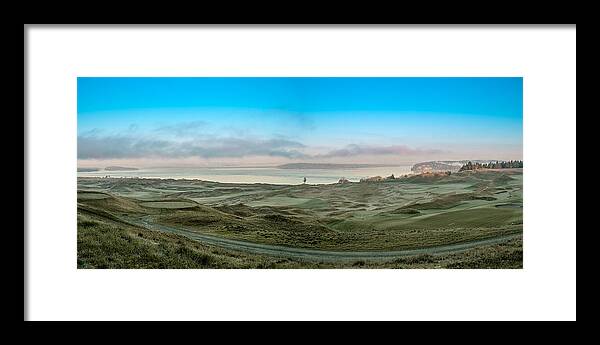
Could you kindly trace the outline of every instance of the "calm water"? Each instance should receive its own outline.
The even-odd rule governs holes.
[[[112,171],[78,172],[79,177],[105,176],[122,177],[196,179],[226,183],[258,183],[281,184],[301,184],[304,176],[309,184],[323,184],[336,183],[342,176],[353,182],[357,182],[364,177],[380,176],[385,177],[393,174],[397,176],[410,173],[411,165],[406,166],[376,167],[349,169],[298,169],[256,168],[229,167],[225,168],[151,168],[132,171]]]

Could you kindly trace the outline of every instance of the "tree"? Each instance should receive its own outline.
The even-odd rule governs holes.
[[[509,161],[500,161],[485,163],[481,163],[477,162],[474,164],[470,161],[462,166],[458,171],[474,170],[481,169],[495,169],[518,168],[523,168],[523,160],[516,161],[518,160],[511,160]]]

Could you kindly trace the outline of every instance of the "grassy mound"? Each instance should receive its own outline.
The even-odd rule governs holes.
[[[407,214],[411,215],[418,214],[422,213],[419,210],[412,208],[401,207],[389,213],[398,214]]]
[[[112,269],[125,268],[130,269],[138,268],[149,269],[153,268],[164,269],[200,268],[305,268],[318,267],[317,263],[296,262],[288,259],[243,253],[206,245],[177,235],[149,230],[105,219],[79,210],[77,220],[77,267],[81,269],[90,268],[103,268]]]
[[[339,185],[301,185],[295,186],[256,184],[225,184],[188,180],[78,179],[78,211],[116,223],[121,219],[158,229],[161,225],[209,235],[257,243],[303,248],[343,251],[397,250],[423,248],[477,240],[522,232],[522,172],[478,171],[445,175],[403,178],[392,182],[354,183]],[[389,263],[390,267],[403,267],[444,265],[445,260],[413,258],[412,261]],[[201,197],[195,203],[185,197],[196,194]],[[372,267],[372,263],[367,261],[355,267]]]
[[[180,209],[196,207],[196,204],[191,202],[181,201],[153,201],[151,202],[144,202],[139,205],[150,208],[175,209]]]
[[[90,191],[78,191],[77,195],[77,199],[81,201],[86,200],[98,200],[110,198],[111,196],[107,194],[102,192]]]
[[[454,207],[465,201],[474,200],[478,200],[493,201],[497,199],[490,196],[483,196],[473,193],[464,193],[462,194],[453,194],[443,195],[429,202],[412,204],[399,209],[397,210],[406,209],[418,210],[439,209],[449,209]]]

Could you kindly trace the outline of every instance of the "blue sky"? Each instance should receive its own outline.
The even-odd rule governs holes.
[[[97,164],[101,161],[121,161],[141,165],[263,165],[295,161],[313,161],[387,163],[407,163],[437,159],[522,159],[522,78],[78,78],[78,158],[81,163]]]

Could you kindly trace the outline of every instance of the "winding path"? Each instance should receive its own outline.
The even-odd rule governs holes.
[[[191,239],[204,243],[228,249],[265,255],[280,257],[288,257],[305,260],[324,262],[332,262],[360,260],[372,260],[393,259],[399,257],[423,254],[439,255],[463,251],[484,245],[498,244],[512,239],[521,237],[523,234],[513,234],[467,242],[431,247],[405,250],[385,251],[332,251],[302,248],[297,248],[249,242],[198,233],[191,231],[173,227],[152,223],[144,219],[121,218],[124,222],[143,227],[152,230],[167,232],[184,236]]]

